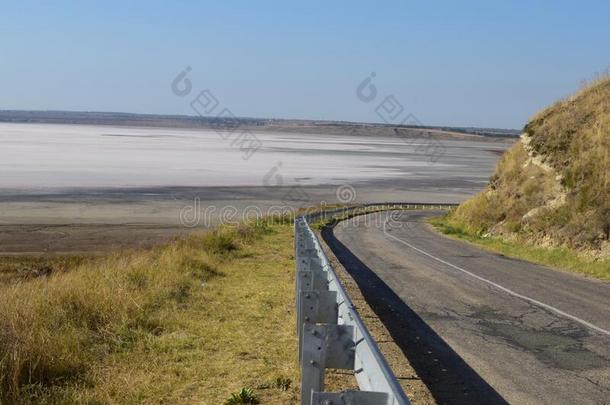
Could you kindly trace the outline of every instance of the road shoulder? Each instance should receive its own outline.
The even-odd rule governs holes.
[[[397,378],[401,386],[413,404],[435,404],[436,402],[430,391],[410,363],[400,348],[394,341],[391,335],[381,320],[367,302],[356,282],[345,268],[339,261],[320,233],[318,232],[318,238],[322,241],[321,245],[329,260],[347,291],[353,303],[378,346]]]

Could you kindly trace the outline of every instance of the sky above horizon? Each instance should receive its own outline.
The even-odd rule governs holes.
[[[357,1],[259,2],[156,1],[50,2],[25,1],[4,1],[0,6],[0,109],[102,111],[166,114],[194,114],[191,102],[208,89],[218,107],[204,106],[199,97],[196,110],[214,116],[224,110],[243,117],[314,119],[400,123],[405,118],[426,125],[521,128],[530,116],[554,101],[575,91],[582,83],[610,66],[609,50],[610,40],[610,1],[522,1],[500,2],[481,1],[445,2],[402,1],[366,2]],[[183,96],[172,90],[172,82],[187,67],[192,90]],[[176,88],[184,90],[185,82],[180,80]],[[358,86],[373,73],[371,81]]]

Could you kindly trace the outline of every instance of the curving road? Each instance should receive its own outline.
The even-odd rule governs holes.
[[[487,252],[470,245],[441,236],[430,229],[424,219],[433,213],[417,211],[396,212],[372,214],[340,223],[333,229],[324,231],[322,235],[339,260],[355,279],[368,302],[389,330],[393,338],[440,403],[473,403],[568,404],[579,403],[610,404],[610,284]]]

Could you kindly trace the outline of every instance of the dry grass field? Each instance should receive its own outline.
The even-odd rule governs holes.
[[[288,220],[273,218],[254,224],[220,228],[206,233],[190,235],[151,249],[126,251],[96,258],[5,258],[0,261],[0,374],[0,402],[95,403],[223,403],[243,388],[250,388],[263,403],[292,403],[298,398],[298,375],[293,312],[293,261],[292,228]]]

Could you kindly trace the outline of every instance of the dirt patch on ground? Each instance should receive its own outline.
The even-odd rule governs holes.
[[[167,242],[173,237],[186,234],[192,230],[189,228],[176,226],[152,225],[107,225],[99,224],[33,225],[0,225],[0,256],[23,256],[66,255],[99,254],[121,248],[148,248],[160,243]]]

